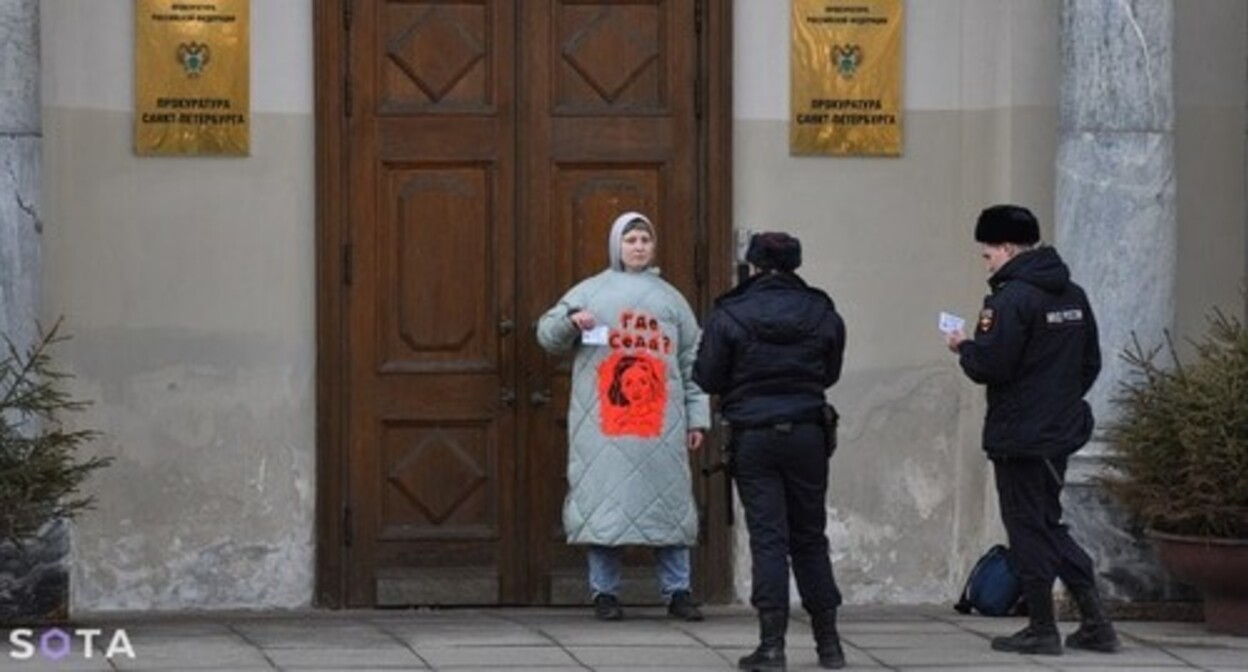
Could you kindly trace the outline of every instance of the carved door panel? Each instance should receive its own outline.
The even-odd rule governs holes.
[[[576,281],[602,270],[607,264],[607,235],[611,223],[619,213],[632,209],[648,214],[657,226],[659,261],[665,277],[696,303],[698,288],[699,231],[697,225],[697,50],[695,2],[673,0],[649,2],[521,2],[525,39],[519,43],[526,75],[519,122],[525,130],[518,155],[525,185],[520,210],[526,224],[520,239],[525,281],[520,291],[523,320],[530,324]],[[525,422],[531,481],[559,486],[527,489],[531,513],[530,554],[534,559],[529,576],[536,602],[583,602],[587,594],[583,550],[565,545],[559,516],[566,487],[566,428],[570,359],[545,357],[533,340],[521,342],[525,389],[533,402]],[[652,555],[637,549],[626,556],[624,599],[631,603],[656,598]]]
[[[706,300],[705,216],[699,194],[709,169],[699,157],[699,2],[692,0],[319,0],[342,11],[337,32],[320,25],[322,73],[341,74],[341,88],[321,83],[318,120],[324,231],[342,240],[342,257],[321,252],[322,323],[337,340],[322,345],[323,440],[342,447],[324,454],[320,543],[341,545],[340,555],[322,551],[318,584],[327,600],[353,606],[432,604],[543,604],[585,600],[583,557],[563,543],[558,514],[565,491],[567,362],[541,352],[532,324],[570,285],[606,265],[606,227],[623,209],[643,209],[656,221],[663,274],[697,305]],[[725,565],[699,579],[726,584]],[[649,555],[645,556],[647,597],[653,597]]]
[[[391,2],[357,2],[351,28],[350,214],[353,276],[349,302],[349,498],[353,526],[348,603],[360,605],[515,602],[519,511],[512,504],[516,493],[515,322],[515,145],[514,2]]]

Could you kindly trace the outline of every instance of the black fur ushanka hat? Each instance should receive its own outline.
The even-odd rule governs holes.
[[[746,255],[746,261],[758,268],[791,272],[800,267],[802,261],[800,240],[784,232],[764,232],[755,234],[751,237],[750,242]]]
[[[1025,245],[1033,245],[1040,241],[1039,227],[1035,217],[1027,208],[1015,205],[993,205],[983,210],[979,216],[975,230],[975,238],[977,242],[991,244],[1011,243]]]

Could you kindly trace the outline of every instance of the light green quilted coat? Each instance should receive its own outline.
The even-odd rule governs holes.
[[[569,544],[670,546],[696,544],[698,521],[692,490],[687,429],[710,427],[708,397],[691,379],[700,333],[695,317],[685,297],[655,273],[607,270],[576,285],[538,320],[537,336],[541,346],[554,355],[575,351],[568,417],[569,447],[567,478],[570,487],[563,508],[564,527]],[[598,323],[610,325],[619,337],[629,334],[621,316],[649,316],[658,330],[645,329],[652,345],[659,333],[670,340],[670,350],[645,348],[645,352],[663,360],[667,396],[657,437],[604,434],[599,366],[614,353],[630,350],[621,345],[622,338],[613,339],[615,346],[582,345],[580,332],[568,317],[569,308],[581,308],[593,313]]]

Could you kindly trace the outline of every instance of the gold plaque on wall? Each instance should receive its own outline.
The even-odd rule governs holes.
[[[902,154],[903,20],[903,0],[792,0],[790,154],[795,155],[859,155],[898,156]]]
[[[140,155],[247,155],[249,151],[249,25],[249,0],[135,0],[136,33],[135,82],[135,152]]]

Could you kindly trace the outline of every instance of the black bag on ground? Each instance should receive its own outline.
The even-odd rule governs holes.
[[[991,547],[974,565],[963,589],[959,600],[954,608],[960,613],[967,614],[973,610],[985,616],[1005,616],[1014,613],[1022,595],[1021,582],[1012,565],[1008,549],[1003,545],[998,544]]]

